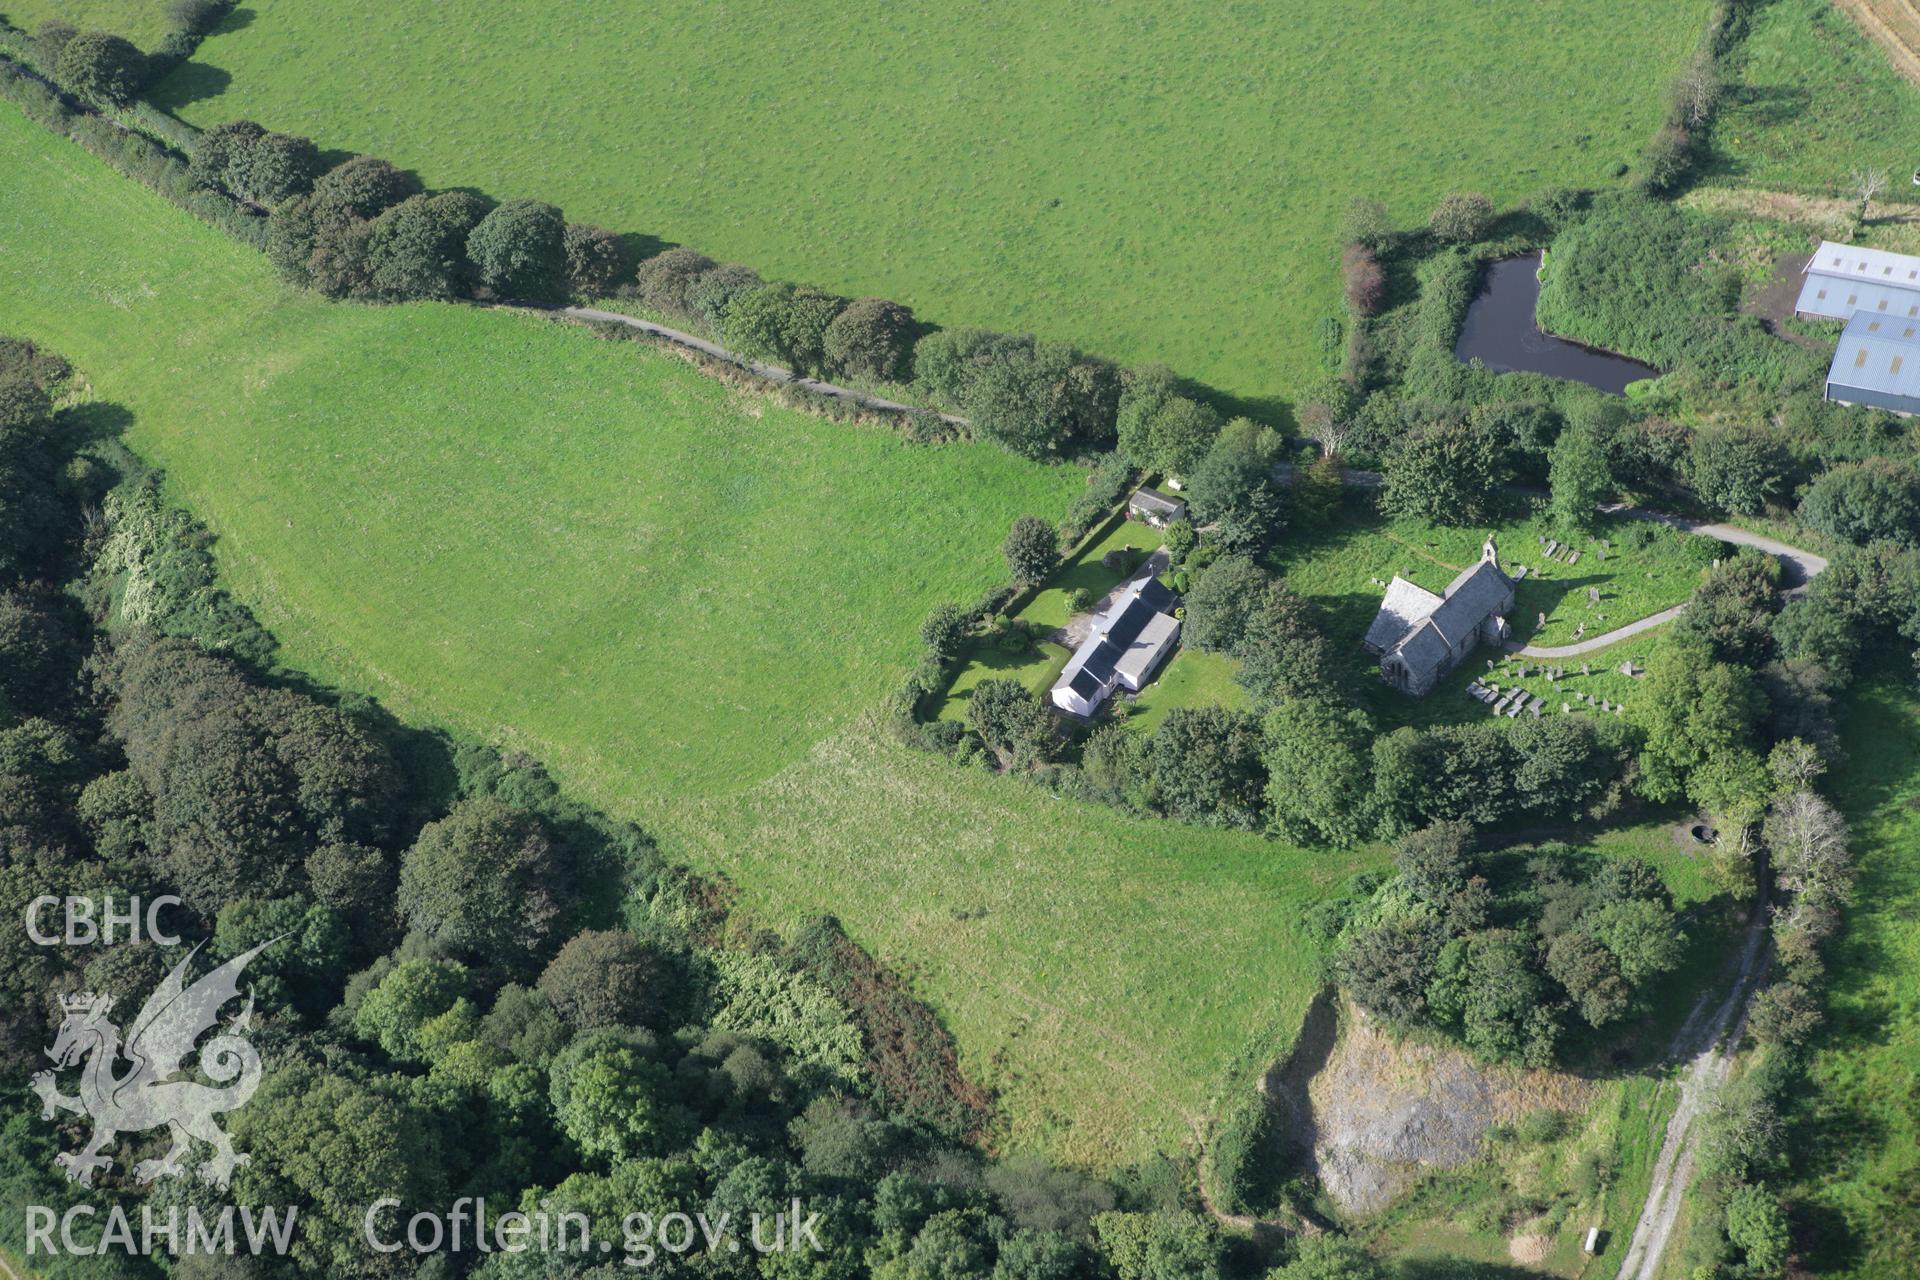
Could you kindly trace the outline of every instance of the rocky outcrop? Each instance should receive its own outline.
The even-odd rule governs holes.
[[[1337,1006],[1323,997],[1310,1012],[1295,1053],[1268,1077],[1268,1089],[1288,1126],[1296,1151],[1308,1159],[1331,1199],[1347,1214],[1362,1216],[1383,1210],[1430,1171],[1458,1167],[1478,1157],[1486,1130],[1545,1107],[1578,1112],[1592,1100],[1590,1083],[1556,1072],[1482,1066],[1462,1051],[1443,1044],[1395,1039],[1355,1006],[1343,1001],[1337,1008],[1338,1034],[1331,1033]]]

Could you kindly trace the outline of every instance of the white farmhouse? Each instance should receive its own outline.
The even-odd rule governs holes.
[[[1172,615],[1175,595],[1149,573],[1128,584],[1112,604],[1095,619],[1092,629],[1067,664],[1051,691],[1051,699],[1058,708],[1078,716],[1090,716],[1117,687],[1138,692],[1174,649],[1181,623]]]

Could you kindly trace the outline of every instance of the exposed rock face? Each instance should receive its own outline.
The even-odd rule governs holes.
[[[1380,1211],[1431,1170],[1458,1167],[1478,1156],[1484,1131],[1495,1123],[1510,1123],[1539,1108],[1584,1109],[1593,1091],[1588,1083],[1561,1073],[1478,1066],[1464,1051],[1438,1045],[1395,1040],[1350,1003],[1341,1004],[1337,1041],[1329,1035],[1333,1007],[1316,1004],[1301,1039],[1315,1042],[1313,1052],[1298,1054],[1268,1078],[1268,1089],[1290,1120],[1296,1146],[1310,1149],[1314,1169],[1331,1198],[1348,1214],[1365,1215]]]

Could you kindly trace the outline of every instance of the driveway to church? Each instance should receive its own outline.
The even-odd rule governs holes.
[[[1711,537],[1728,543],[1756,548],[1780,559],[1786,567],[1788,583],[1787,596],[1797,596],[1805,592],[1811,579],[1828,568],[1829,560],[1814,553],[1732,525],[1700,522],[1677,516],[1622,504],[1607,504],[1599,509],[1604,513],[1617,513],[1629,518],[1657,522],[1685,532]]]
[[[1687,518],[1619,504],[1603,505],[1602,512],[1665,524],[1675,529],[1732,544],[1754,547],[1778,558],[1783,563],[1789,585],[1786,594],[1790,597],[1804,594],[1812,578],[1829,567],[1827,559],[1809,551],[1730,525],[1695,521]],[[1579,643],[1560,646],[1522,646],[1510,642],[1507,650],[1522,657],[1569,658],[1593,652],[1675,620],[1686,608],[1684,602]]]

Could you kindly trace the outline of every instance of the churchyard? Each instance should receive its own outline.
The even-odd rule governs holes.
[[[1377,682],[1377,658],[1362,651],[1359,643],[1396,574],[1436,593],[1478,559],[1481,542],[1491,532],[1497,540],[1501,568],[1517,580],[1513,637],[1524,645],[1559,646],[1581,643],[1685,601],[1724,546],[1713,541],[1621,515],[1601,515],[1592,534],[1569,534],[1545,517],[1528,514],[1487,527],[1446,528],[1411,519],[1386,517],[1359,503],[1323,529],[1282,538],[1266,561],[1319,607],[1327,634],[1370,692],[1370,709],[1394,721],[1422,722],[1434,715]],[[1498,656],[1489,649],[1446,678],[1427,702],[1456,710],[1464,699],[1457,693],[1477,674],[1488,675],[1484,659]],[[1612,650],[1581,656],[1598,672],[1645,653],[1654,637],[1642,634],[1626,644],[1631,651],[1602,666]],[[1612,698],[1616,692],[1582,685],[1581,690]],[[1442,708],[1439,718],[1459,718]]]

